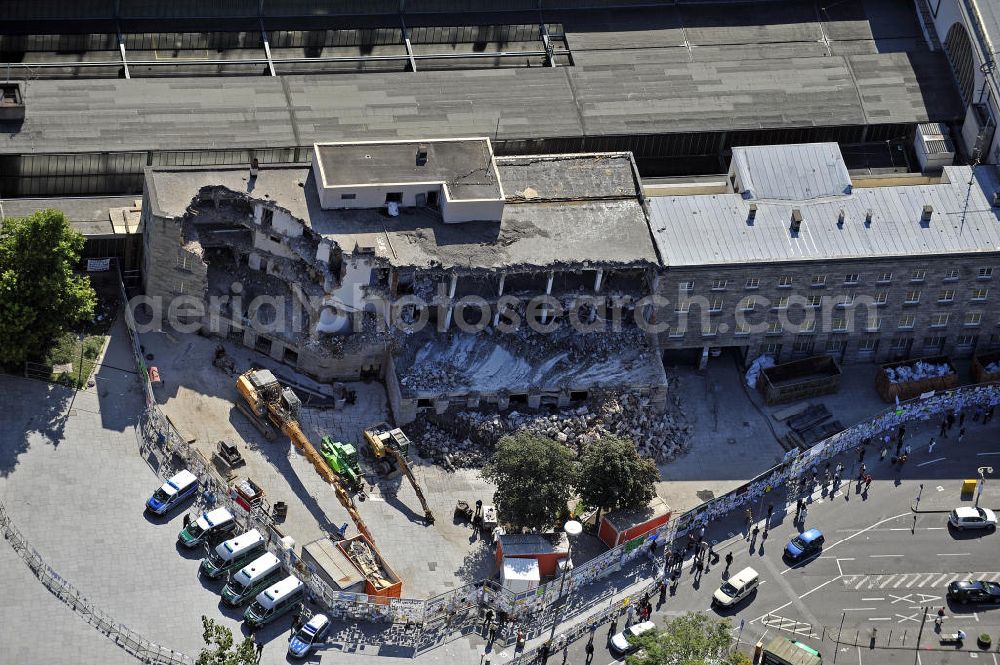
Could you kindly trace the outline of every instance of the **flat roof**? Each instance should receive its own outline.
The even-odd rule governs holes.
[[[323,175],[322,187],[365,186],[437,182],[444,183],[451,199],[499,199],[502,195],[488,138],[469,139],[343,143],[318,143],[315,147],[315,155]],[[418,149],[426,150],[426,162],[419,166],[416,159]]]
[[[647,505],[633,508],[622,509],[607,513],[604,517],[618,533],[649,522],[670,513],[670,508],[659,496],[655,496]]]
[[[503,557],[538,555],[536,554],[567,554],[569,550],[569,543],[568,536],[562,532],[556,533],[528,534],[503,534],[499,536]]]
[[[425,210],[402,209],[400,216],[390,219],[380,210],[323,210],[320,205],[312,170],[306,165],[262,166],[252,192],[248,192],[249,167],[162,167],[147,169],[146,186],[154,214],[179,218],[202,187],[220,186],[284,208],[319,234],[338,243],[347,252],[369,248],[393,267],[496,268],[512,266],[537,267],[588,262],[595,266],[650,265],[658,263],[630,157],[627,153],[596,154],[505,158],[498,160],[499,178],[508,197],[501,221],[447,224]],[[530,186],[534,191],[528,199],[524,194]]]
[[[653,197],[649,199],[652,231],[663,261],[669,267],[828,260],[989,253],[1000,253],[1000,208],[992,207],[993,192],[1000,191],[1000,175],[994,166],[981,165],[973,172],[969,166],[945,167],[941,184],[906,185],[878,187],[855,187],[850,195],[799,201],[750,201],[737,194]],[[799,233],[790,233],[792,209],[798,208],[803,216]],[[925,204],[934,208],[929,224],[921,221]],[[750,204],[758,205],[753,224],[749,223]],[[841,209],[844,214],[844,224],[837,224]],[[871,223],[865,221],[870,209]]]
[[[759,199],[802,200],[849,194],[853,185],[838,145],[834,143],[808,143],[803,144],[733,147],[731,170],[741,178],[743,198]]]
[[[74,229],[86,235],[112,235],[116,233],[109,214],[112,209],[134,207],[137,200],[141,200],[141,195],[129,195],[127,196],[35,198],[0,199],[0,207],[3,217],[22,217],[29,216],[37,211],[52,208],[60,210],[64,213]]]

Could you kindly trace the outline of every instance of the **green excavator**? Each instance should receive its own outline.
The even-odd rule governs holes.
[[[330,436],[324,436],[321,440],[320,454],[332,470],[339,476],[346,487],[353,492],[361,491],[363,485],[362,476],[356,448],[352,444],[335,441]]]

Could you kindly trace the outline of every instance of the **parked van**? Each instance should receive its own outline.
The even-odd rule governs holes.
[[[162,515],[174,508],[197,491],[198,487],[198,478],[188,470],[182,470],[164,483],[147,501],[146,510],[157,515]]]
[[[280,561],[274,554],[267,552],[231,576],[228,582],[222,590],[222,598],[229,606],[238,606],[252,599],[272,583],[277,581],[284,576]]]
[[[235,531],[238,525],[230,512],[225,508],[220,508],[204,513],[180,532],[177,540],[185,547],[192,548],[203,543],[213,544]]]
[[[713,602],[723,607],[730,607],[745,599],[759,584],[759,575],[753,568],[747,567],[730,577],[713,595]]]
[[[201,573],[212,579],[218,578],[233,570],[238,570],[252,561],[265,551],[265,540],[255,528],[241,535],[220,544],[210,551],[209,555],[202,560],[200,568]]]
[[[289,576],[274,584],[260,593],[244,613],[244,620],[250,627],[259,627],[272,621],[296,607],[305,599],[305,585],[296,576]]]

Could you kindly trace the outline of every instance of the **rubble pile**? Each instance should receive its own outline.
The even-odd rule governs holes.
[[[993,373],[1000,372],[1000,361],[995,361],[986,365],[984,369],[986,373]]]
[[[948,363],[933,364],[922,361],[918,361],[912,365],[885,369],[886,376],[891,384],[902,383],[921,380],[929,378],[946,376],[950,374],[954,371]]]
[[[413,391],[446,391],[462,384],[463,371],[447,360],[431,362],[425,362],[413,365],[400,380],[400,384]]]
[[[498,440],[504,436],[522,430],[559,441],[578,454],[589,444],[609,435],[615,435],[633,441],[642,456],[654,458],[659,464],[669,462],[686,451],[691,429],[679,408],[680,396],[672,395],[673,408],[661,416],[651,412],[648,398],[629,392],[592,398],[590,404],[556,413],[524,413],[513,411],[501,414],[467,410],[427,416],[412,425],[416,445],[422,457],[448,468],[481,466],[491,455]]]

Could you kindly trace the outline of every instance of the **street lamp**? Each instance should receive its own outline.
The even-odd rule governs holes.
[[[583,527],[579,521],[573,520],[568,520],[564,526],[564,531],[567,535],[568,546],[566,562],[564,566],[560,580],[559,592],[557,602],[562,600],[563,589],[568,571],[572,569],[572,537],[582,533]],[[557,626],[561,620],[562,614],[566,603],[562,603],[557,614],[554,618],[548,641],[551,646],[555,631]]]
[[[986,473],[993,474],[993,468],[989,466],[978,467],[978,473],[980,478],[977,489],[974,505],[977,507],[986,482]]]

